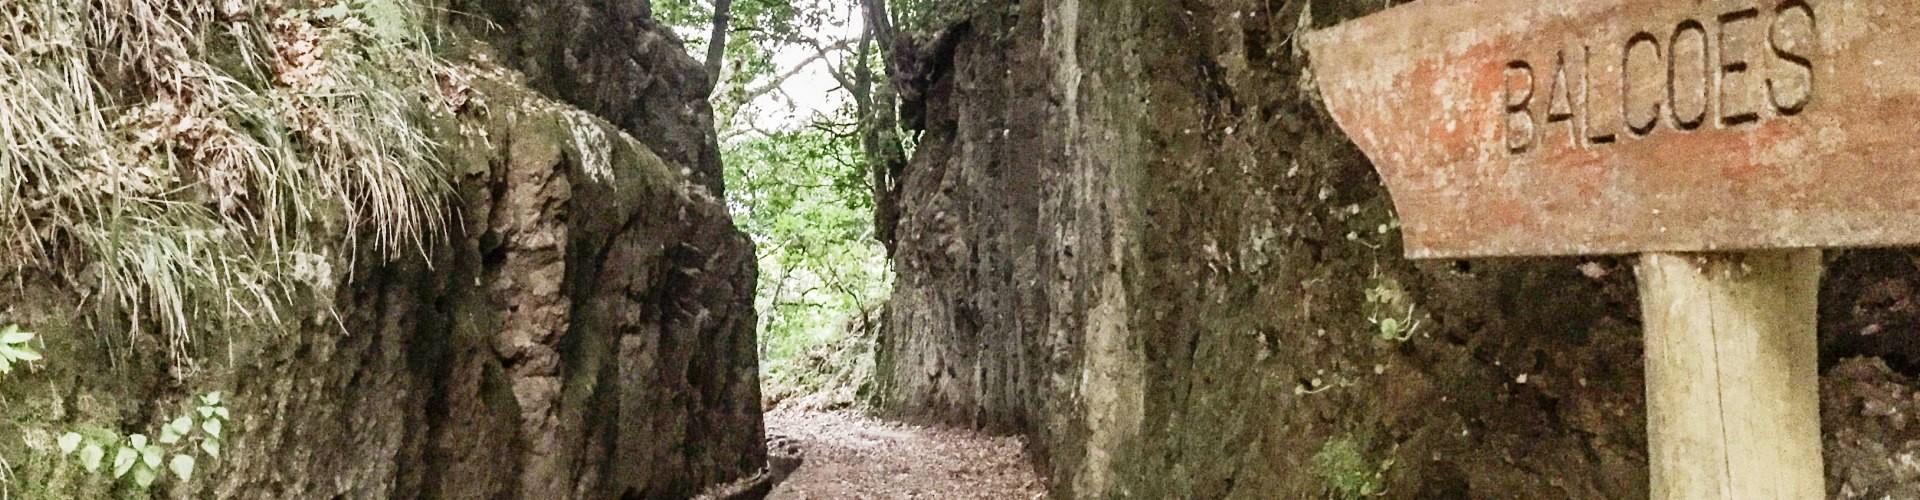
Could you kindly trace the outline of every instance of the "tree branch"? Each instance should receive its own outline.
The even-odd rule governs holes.
[[[823,48],[786,71],[764,84],[756,87],[745,92],[737,102],[743,106],[749,104],[771,93],[782,86],[785,82],[796,76],[812,64],[826,60],[828,56],[828,50],[839,50],[847,48],[849,41],[842,41]]]
[[[891,21],[886,4],[888,0],[861,0],[863,6],[866,10],[866,19],[872,34],[884,51],[891,48],[896,38],[896,31]]]
[[[848,75],[835,66],[831,60],[826,60],[829,51],[832,47],[826,46],[814,40],[805,40],[814,47],[826,66],[827,72],[846,90],[852,95],[857,105],[863,110],[871,105],[868,93],[865,88],[858,84],[855,77]],[[864,54],[857,52],[853,55],[860,60],[864,60]],[[865,48],[868,39],[863,35],[861,49]],[[845,42],[832,46],[844,48]]]

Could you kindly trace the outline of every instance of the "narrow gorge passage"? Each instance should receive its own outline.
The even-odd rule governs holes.
[[[784,0],[655,0],[653,13],[689,41],[689,56],[704,57],[717,78],[712,95],[727,198],[735,223],[755,241],[758,372],[767,441],[767,465],[756,475],[703,491],[703,498],[749,499],[936,498],[1028,499],[1048,497],[1045,478],[1037,474],[1022,437],[1005,437],[1023,431],[997,422],[962,422],[892,411],[882,379],[883,349],[897,310],[889,305],[903,258],[895,253],[904,168],[927,125],[911,117],[939,65],[919,64],[923,54],[950,53],[956,26],[969,14],[957,4],[912,1]],[[922,428],[887,419],[954,425]],[[972,432],[976,428],[996,429],[1000,434]]]
[[[1677,220],[1724,228],[1725,214],[1781,199],[1840,214],[1902,210],[1893,217],[1753,230],[1749,238],[1811,233],[1914,234],[1920,170],[1878,169],[1920,163],[1920,129],[1899,126],[1920,96],[1919,0],[1744,0],[1723,2],[1446,0],[0,0],[0,500],[137,499],[1244,499],[1410,500],[1662,498],[1656,464],[1648,399],[1648,309],[1632,256],[1408,260],[1424,219],[1396,204],[1382,171],[1423,176],[1440,192],[1516,187],[1505,174],[1537,171],[1579,177],[1532,196],[1459,204],[1464,235],[1501,230],[1517,243],[1580,242],[1522,230],[1516,215],[1551,206],[1583,221]],[[1828,249],[1823,255],[1813,323],[1818,360],[1769,363],[1817,369],[1820,460],[1795,459],[1796,485],[1824,470],[1825,499],[1920,499],[1920,248]],[[1371,91],[1354,101],[1385,114],[1379,130],[1350,135],[1327,103],[1343,82],[1314,61],[1454,82]],[[1354,57],[1313,50],[1306,41],[1374,15],[1408,26],[1353,39]],[[1862,162],[1836,171],[1810,152],[1858,141],[1915,160]],[[1387,51],[1389,42],[1492,30],[1513,42]],[[1365,142],[1445,147],[1399,170],[1366,155]],[[1794,190],[1864,185],[1896,201],[1800,199]],[[1717,196],[1623,195],[1626,186],[1709,185]],[[1703,218],[1607,207],[1623,200],[1694,205]],[[1492,63],[1392,63],[1465,48]],[[1714,280],[1754,274],[1753,263],[1727,261],[1698,270]],[[1745,428],[1810,438],[1807,417]],[[1654,109],[1657,131],[1622,130]],[[1731,87],[1759,108],[1721,105]],[[1601,236],[1582,222],[1557,229]]]
[[[1048,491],[1022,451],[1026,442],[1021,438],[988,436],[968,430],[915,426],[881,420],[851,411],[816,410],[795,404],[768,412],[765,424],[770,437],[787,439],[805,453],[803,462],[786,481],[776,486],[767,498],[777,500],[864,498],[910,499],[1045,499]]]

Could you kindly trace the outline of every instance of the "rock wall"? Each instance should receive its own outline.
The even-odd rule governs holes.
[[[709,98],[714,84],[701,63],[688,55],[682,42],[668,29],[652,20],[649,0],[442,0],[457,12],[473,14],[448,16],[445,22],[494,45],[500,54],[527,76],[527,83],[536,89],[605,118],[657,152],[662,158],[687,170],[692,178],[718,196],[723,195],[723,175]]]
[[[755,270],[752,243],[733,224],[719,191],[712,121],[704,107],[704,77],[661,28],[640,22],[619,32],[656,43],[621,62],[637,87],[595,78],[559,84],[520,74],[511,67],[540,57],[501,56],[488,47],[453,41],[458,53],[439,82],[455,110],[435,122],[454,190],[440,227],[412,252],[384,257],[342,235],[311,262],[314,293],[289,295],[281,313],[288,331],[201,340],[170,361],[168,347],[150,335],[128,335],[125,325],[82,321],[71,305],[86,302],[87,280],[12,269],[0,273],[16,286],[0,287],[0,320],[42,330],[47,362],[7,377],[0,389],[0,420],[23,438],[0,443],[0,493],[29,498],[171,497],[175,498],[687,498],[706,487],[750,476],[765,463],[752,304]],[[220,459],[204,459],[192,481],[162,479],[150,492],[87,470],[55,449],[55,437],[68,430],[151,434],[190,407],[193,396],[223,391],[233,414]],[[602,106],[605,118],[528,89],[545,89]],[[622,96],[619,104],[592,96]]]
[[[1647,496],[1640,330],[1631,261],[1608,258],[1412,262],[1402,259],[1391,202],[1371,166],[1322,109],[1295,34],[1384,8],[1391,2],[1222,0],[992,1],[969,13],[968,30],[923,96],[927,130],[903,181],[896,284],[876,369],[885,410],[897,415],[1027,433],[1061,497],[1241,498],[1387,495],[1396,498],[1634,498]],[[1886,355],[1900,367],[1911,358],[1890,335],[1911,333],[1914,263],[1904,252],[1838,252],[1823,295],[1823,369],[1858,354]],[[1850,429],[1828,425],[1831,486],[1846,495],[1897,492],[1897,460],[1858,445],[1879,437],[1909,443],[1892,425]],[[1829,388],[1827,413],[1879,419],[1912,391],[1896,373],[1856,366],[1829,372]]]
[[[676,498],[753,473],[764,460],[750,298],[754,276],[750,243],[733,228],[724,206],[645,148],[598,118],[500,83],[482,82],[475,93],[488,115],[466,123],[482,134],[460,150],[455,224],[424,261],[363,259],[341,297],[342,325],[322,325],[281,346],[264,349],[254,376],[238,377],[234,393],[248,426],[237,434],[235,459],[218,496],[520,498]]]
[[[1033,390],[1045,383],[1045,353],[1026,349],[1040,347],[1045,305],[1039,282],[1043,256],[1031,247],[1046,238],[1034,216],[1041,201],[1043,164],[1031,156],[1052,155],[1046,136],[1044,81],[1032,74],[1008,78],[1009,62],[994,51],[1004,47],[962,42],[946,77],[934,80],[925,106],[949,112],[928,118],[919,153],[900,184],[899,206],[908,213],[900,218],[894,262],[900,281],[889,301],[878,357],[901,368],[878,379],[894,406],[999,428],[1025,428],[1042,394]],[[965,33],[1000,33],[1009,38],[1037,38],[1036,28],[984,18],[981,25],[961,29]],[[1032,110],[1016,118],[1018,110]]]

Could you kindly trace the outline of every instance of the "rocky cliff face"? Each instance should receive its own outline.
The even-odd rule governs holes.
[[[474,95],[485,116],[462,118],[473,134],[454,163],[458,174],[455,224],[424,259],[383,264],[365,258],[341,293],[342,324],[324,324],[262,352],[257,364],[240,371],[234,397],[249,426],[237,434],[234,467],[215,491],[221,496],[275,494],[289,497],[602,498],[675,498],[752,473],[763,461],[751,300],[753,276],[751,245],[732,226],[723,204],[634,140],[596,117],[499,82],[479,81]]]
[[[884,407],[898,415],[1029,433],[1060,496],[1178,498],[1384,495],[1397,498],[1633,498],[1647,495],[1639,319],[1630,263],[1608,258],[1410,262],[1402,259],[1391,202],[1372,168],[1323,111],[1294,34],[1383,8],[1391,2],[1214,0],[990,1],[969,16],[969,28],[924,94],[925,137],[902,182],[894,296],[878,358]],[[1837,493],[1896,492],[1898,461],[1859,445],[1881,437],[1904,443],[1906,379],[1857,361],[1826,376],[1830,480]],[[1912,322],[1913,262],[1902,252],[1838,253],[1823,298],[1824,367],[1860,353],[1910,359],[1883,339]],[[1897,414],[1902,426],[1845,424]]]
[[[528,78],[529,86],[600,116],[640,140],[666,160],[688,170],[692,178],[717,196],[723,195],[722,170],[709,100],[713,82],[700,63],[688,56],[681,41],[670,30],[652,21],[649,0],[569,0],[534,2],[511,0],[445,0],[457,11],[481,14],[477,17],[456,16],[446,19],[491,44]]]
[[[90,498],[145,494],[129,482],[86,470],[54,448],[61,432],[152,434],[209,389],[223,391],[232,413],[222,454],[203,459],[192,481],[161,479],[153,494],[183,498],[686,498],[709,486],[749,476],[766,461],[760,410],[752,299],[755,271],[752,244],[733,224],[719,193],[719,169],[702,71],[663,29],[644,21],[644,1],[612,18],[584,17],[510,33],[546,40],[641,40],[616,52],[593,47],[554,49],[574,55],[555,59],[516,45],[500,50],[462,42],[439,81],[450,112],[432,121],[453,189],[437,229],[412,250],[385,257],[341,234],[322,235],[330,244],[302,268],[316,285],[311,293],[289,294],[280,312],[286,331],[200,340],[170,361],[163,341],[136,333],[130,350],[125,325],[84,321],[71,304],[86,303],[89,281],[26,269],[0,271],[11,285],[0,288],[1,320],[42,330],[47,362],[0,383],[0,420],[23,437],[0,444],[0,490],[29,498]],[[587,63],[619,73],[541,66],[590,53],[619,59]],[[581,13],[543,2],[528,11]],[[510,28],[521,18],[489,10]]]

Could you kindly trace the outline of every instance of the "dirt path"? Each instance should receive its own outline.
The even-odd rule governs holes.
[[[805,463],[767,497],[776,500],[819,499],[1030,499],[1045,497],[1045,486],[1026,460],[1020,438],[986,436],[970,431],[911,426],[877,420],[850,412],[828,412],[781,408],[766,415],[768,434],[785,436],[798,441],[805,454]]]

